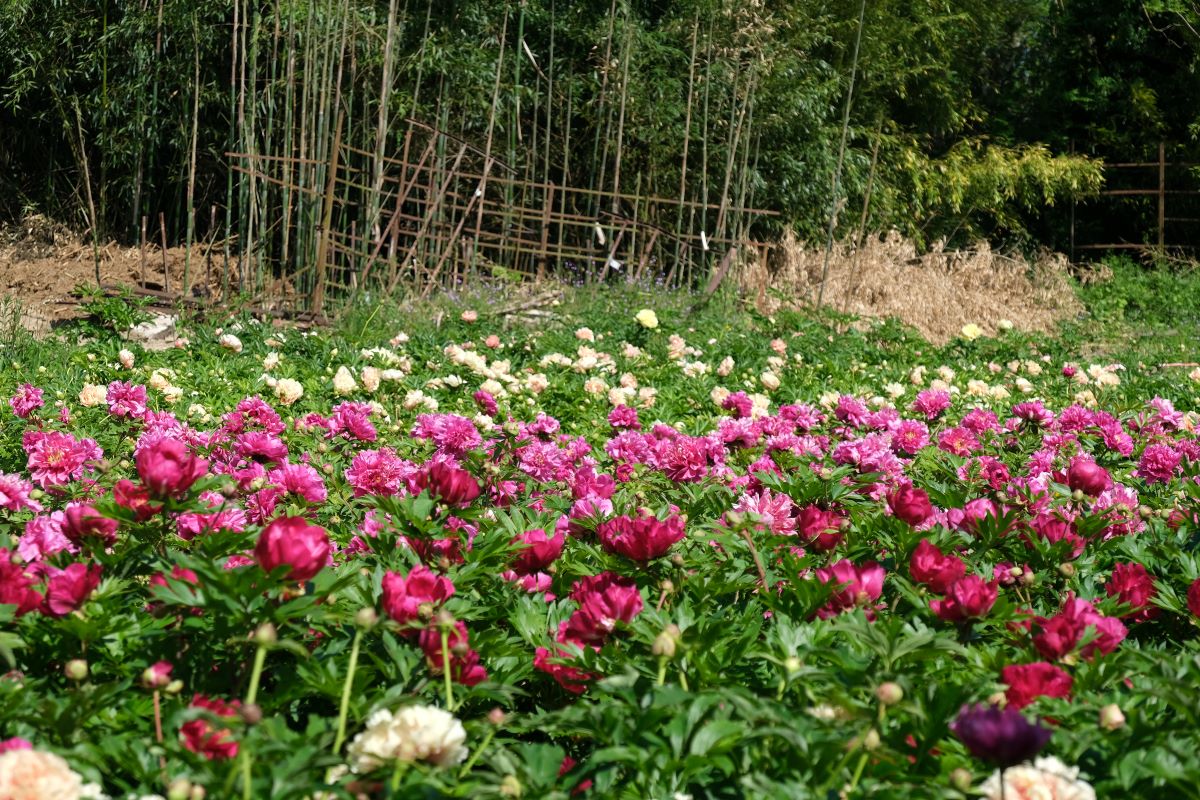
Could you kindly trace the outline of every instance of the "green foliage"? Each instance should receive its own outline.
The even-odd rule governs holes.
[[[75,288],[82,298],[81,307],[88,315],[88,322],[100,329],[120,334],[149,319],[151,315],[145,310],[153,298],[135,295],[129,287],[122,287],[118,294],[109,297],[102,289],[85,285],[81,285]]]

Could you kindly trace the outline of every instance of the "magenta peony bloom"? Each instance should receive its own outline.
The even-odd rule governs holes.
[[[949,588],[944,599],[934,599],[930,604],[933,611],[939,618],[950,621],[981,618],[989,612],[997,599],[998,591],[996,581],[987,582],[977,575],[967,575],[954,582]]]
[[[611,427],[617,430],[640,430],[641,427],[636,410],[626,405],[622,404],[615,407],[608,416],[608,421]]]
[[[394,572],[386,573],[382,581],[382,605],[385,612],[394,620],[403,625],[417,619],[421,614],[421,607],[425,605],[430,617],[435,606],[440,605],[454,595],[455,588],[449,579],[436,575],[423,565],[417,565],[412,568],[406,577]]]
[[[468,686],[473,686],[487,679],[487,672],[480,662],[479,653],[469,647],[467,630],[463,621],[456,621],[454,627],[447,639],[447,648],[450,652],[450,674],[453,682]],[[445,669],[445,653],[443,652],[440,629],[432,625],[420,632],[418,643],[425,655],[428,667],[433,674],[441,675]]]
[[[926,539],[922,539],[914,551],[910,559],[910,573],[913,580],[927,585],[931,591],[943,595],[952,584],[964,576],[966,568],[961,559],[952,555],[946,555]]]
[[[1137,468],[1137,475],[1149,483],[1169,482],[1182,461],[1181,454],[1168,445],[1162,444],[1150,444],[1144,451]]]
[[[23,509],[39,512],[43,510],[42,504],[31,498],[30,494],[33,490],[33,485],[17,474],[8,474],[0,472],[0,508],[13,512],[17,512]]]
[[[1106,595],[1119,597],[1120,601],[1132,609],[1122,616],[1136,621],[1145,621],[1158,615],[1159,609],[1150,602],[1157,592],[1153,579],[1143,565],[1136,563],[1118,563],[1114,565],[1111,577],[1105,585]]]
[[[195,719],[183,724],[180,729],[184,747],[211,760],[226,760],[235,757],[238,752],[238,745],[229,729],[214,729],[212,724],[206,719]],[[213,716],[231,718],[237,715],[241,703],[236,700],[227,702],[217,698],[209,698],[196,693],[189,707],[204,711]]]
[[[100,582],[102,569],[99,564],[87,565],[80,563],[73,563],[65,569],[52,574],[47,583],[45,607],[49,614],[61,617],[74,611],[83,605]]]
[[[663,521],[647,515],[638,517],[620,516],[604,522],[597,527],[597,534],[604,548],[612,553],[622,555],[632,560],[646,562],[665,555],[673,544],[683,539],[686,535],[682,518],[674,515]]]
[[[107,387],[106,401],[109,405],[109,413],[117,417],[124,417],[134,419],[141,419],[146,415],[148,398],[146,387],[142,385],[135,385],[128,382],[114,381]]]
[[[32,575],[26,573],[22,565],[13,563],[11,551],[0,548],[0,604],[16,606],[15,616],[21,616],[37,609],[43,605],[43,596],[33,588],[36,580]]]
[[[921,525],[933,515],[933,508],[927,493],[919,488],[909,486],[897,488],[887,496],[888,505],[894,516],[914,527]]]
[[[1088,456],[1079,456],[1072,460],[1068,468],[1066,477],[1067,485],[1074,491],[1080,491],[1084,494],[1093,497],[1097,497],[1112,485],[1112,481],[1107,471]]]
[[[259,565],[265,572],[270,573],[283,566],[291,568],[285,577],[292,581],[305,581],[311,579],[329,562],[332,546],[326,531],[301,517],[281,517],[271,522],[261,533],[254,549],[254,553]]]
[[[86,539],[97,539],[104,546],[111,546],[117,541],[118,520],[104,518],[91,504],[81,503],[72,503],[65,508],[62,529],[64,534],[72,543],[79,545]]]
[[[643,609],[643,601],[639,589],[633,581],[610,572],[605,572],[598,575],[580,579],[572,588],[570,597],[581,606],[560,627],[558,638],[560,642],[570,642],[580,646],[589,645],[599,647],[615,628],[617,622],[630,622]]]
[[[512,566],[518,574],[525,575],[540,572],[554,562],[562,553],[565,539],[563,531],[558,528],[552,536],[542,529],[532,529],[513,540],[514,544],[522,545],[516,554]]]
[[[817,579],[822,583],[833,588],[833,592],[827,604],[818,611],[818,617],[828,618],[855,607],[868,606],[881,596],[883,583],[886,573],[883,567],[872,561],[857,566],[845,558],[832,565],[820,568],[816,571]]]
[[[44,406],[43,390],[26,383],[21,386],[16,395],[10,398],[9,403],[14,414],[19,418],[25,419],[29,417],[33,411]]]
[[[200,478],[208,472],[208,461],[193,455],[185,443],[172,439],[162,439],[140,450],[135,458],[137,471],[145,487],[152,496],[161,498],[182,496]]]
[[[1069,696],[1073,683],[1071,676],[1054,664],[1043,662],[1036,662],[1031,664],[1015,665],[1007,665],[1002,669],[1001,680],[1008,685],[1006,696],[1008,703],[1015,709],[1023,708],[1042,696],[1054,698],[1065,698]]]
[[[431,496],[451,506],[461,507],[468,505],[478,497],[481,491],[479,484],[469,472],[463,469],[440,462],[436,462],[429,465],[418,474],[416,481],[420,489],[428,489]]]

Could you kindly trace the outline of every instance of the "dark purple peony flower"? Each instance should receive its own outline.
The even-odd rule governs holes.
[[[1005,768],[1021,763],[1031,758],[1044,748],[1053,732],[1037,723],[1031,723],[1018,710],[983,704],[964,706],[949,727],[974,756]]]

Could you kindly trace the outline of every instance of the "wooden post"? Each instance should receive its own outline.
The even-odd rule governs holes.
[[[1166,195],[1165,186],[1165,143],[1160,141],[1158,151],[1159,180],[1158,185],[1158,235],[1157,244],[1160,251],[1164,249],[1165,241],[1165,199]]]
[[[146,215],[142,215],[141,219],[140,240],[140,265],[141,271],[140,286],[145,289],[146,279],[146,248],[147,226],[147,219]]]
[[[548,246],[551,212],[554,202],[555,186],[552,182],[549,187],[544,193],[543,198],[544,199],[540,247],[541,251],[536,280],[539,284],[544,279],[548,260]]]
[[[165,226],[165,217],[163,212],[159,212],[159,217],[161,241],[164,279],[163,289],[169,294],[170,290],[170,281],[167,254],[167,236]]]

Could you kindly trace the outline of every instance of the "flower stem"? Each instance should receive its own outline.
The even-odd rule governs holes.
[[[358,629],[353,640],[348,669],[343,688],[340,705],[337,731],[333,751],[335,755],[339,753],[346,736],[346,727],[349,702],[360,650],[360,646],[363,633],[362,629]]]
[[[660,656],[659,660],[656,685],[660,687],[664,685],[667,663],[667,658],[664,656]]]
[[[443,658],[443,672],[444,676],[446,705],[447,711],[454,711],[454,703],[449,646],[449,632],[448,628],[443,627],[441,634],[441,646]]]
[[[249,685],[243,706],[249,706],[255,704],[267,652],[267,646],[261,643],[257,647]],[[243,741],[241,749],[241,756],[243,800],[253,800],[252,789],[252,759],[247,742]]]
[[[764,565],[751,536],[749,530],[743,528],[740,532],[747,544],[754,561],[762,586],[766,589],[767,583],[767,577]]]
[[[495,735],[495,728],[493,725],[488,731],[483,741],[460,770],[459,777],[460,780],[466,776],[474,765],[480,756],[490,743]]]

